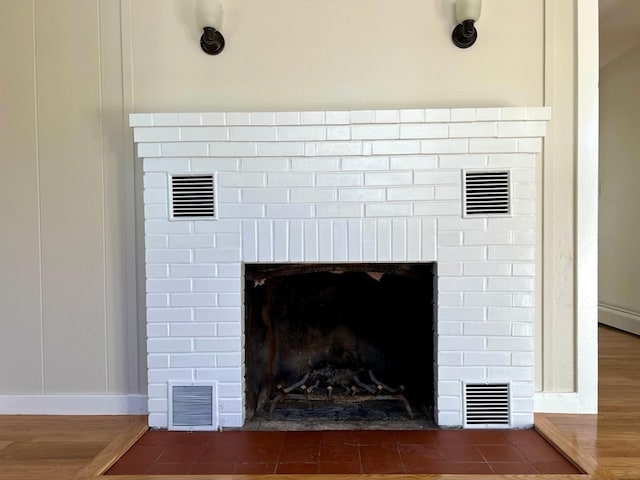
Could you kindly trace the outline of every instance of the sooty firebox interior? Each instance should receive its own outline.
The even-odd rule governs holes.
[[[435,398],[435,311],[436,265],[432,263],[407,264],[367,263],[332,264],[306,264],[245,264],[245,404],[247,421],[257,418],[302,421],[308,420],[366,422],[413,420],[432,422]]]

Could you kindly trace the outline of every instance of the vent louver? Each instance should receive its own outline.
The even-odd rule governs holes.
[[[510,214],[510,178],[509,171],[464,171],[464,212],[465,216],[479,215],[506,215]]]
[[[171,212],[172,218],[178,219],[185,218],[216,218],[215,200],[214,175],[208,175],[175,175],[171,177]]]
[[[215,385],[211,384],[170,384],[169,389],[169,430],[215,430],[217,427],[217,421],[214,409],[215,401]]]
[[[509,384],[465,384],[465,424],[470,426],[475,425],[510,425]]]

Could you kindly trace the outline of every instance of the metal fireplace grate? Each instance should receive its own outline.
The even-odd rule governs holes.
[[[463,175],[464,181],[463,195],[464,197],[464,212],[465,216],[481,215],[510,215],[510,176],[509,171],[472,171],[466,170]]]
[[[171,176],[171,215],[173,219],[194,218],[216,218],[215,197],[215,188],[214,175],[210,174],[206,175],[175,175]]]
[[[168,430],[214,430],[218,428],[215,408],[216,391],[215,384],[177,383],[169,383],[169,415]]]
[[[504,383],[502,384],[465,384],[464,389],[465,417],[465,426],[477,426],[510,425],[510,413],[509,384]]]

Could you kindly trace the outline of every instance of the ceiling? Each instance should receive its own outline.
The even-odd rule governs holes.
[[[619,57],[632,48],[640,44],[640,0],[599,0],[599,5],[600,67],[602,67]]]

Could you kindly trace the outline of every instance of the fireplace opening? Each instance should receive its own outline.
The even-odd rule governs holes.
[[[282,429],[297,428],[395,428],[433,425],[436,381],[435,343],[436,263],[377,263],[305,264],[245,264],[245,411],[248,428]]]

